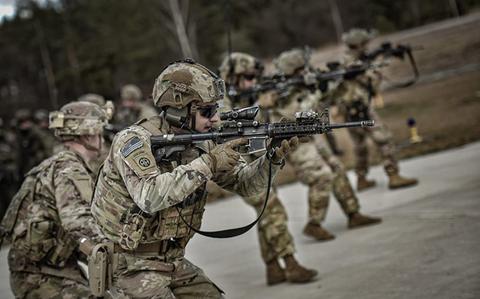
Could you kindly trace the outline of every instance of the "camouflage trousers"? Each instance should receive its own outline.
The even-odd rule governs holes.
[[[331,152],[326,144],[321,144],[320,148],[313,142],[300,143],[298,148],[288,156],[288,160],[293,167],[297,175],[298,179],[309,187],[308,195],[309,213],[308,211],[309,221],[320,224],[325,218],[329,202],[330,193],[332,192],[346,215],[359,211],[359,206],[358,199],[355,194],[346,174],[342,163],[334,156],[326,153]],[[325,153],[321,154],[322,150]]]
[[[89,287],[74,280],[38,273],[33,273],[13,271],[10,274],[10,282],[11,288],[16,298],[35,299],[53,298],[57,299],[96,298],[91,293]]]
[[[367,141],[369,136],[379,148],[382,158],[385,172],[389,175],[398,173],[398,163],[395,157],[395,153],[396,149],[392,137],[392,133],[382,121],[375,111],[371,110],[370,113],[370,118],[375,121],[375,126],[366,128],[350,128],[349,131],[355,146],[356,162],[355,170],[358,176],[367,176],[369,168]]]
[[[277,195],[274,188],[272,188],[267,206],[261,219],[257,224],[257,228],[260,247],[262,259],[267,263],[275,259],[281,258],[295,253],[295,248],[292,235],[289,232],[287,223],[288,217],[284,207]],[[261,212],[265,198],[262,196],[254,201],[245,199],[247,203],[255,208],[257,214]]]
[[[176,298],[183,298],[187,299],[200,298],[222,298],[222,292],[205,274],[202,270],[194,265],[183,257],[169,259],[169,262],[164,262],[164,258],[156,256],[136,256],[128,254],[118,254],[118,266],[114,273],[113,282],[113,288],[109,291],[113,298],[163,298],[167,299]],[[165,265],[173,266],[171,271],[166,272]]]
[[[261,219],[257,224],[257,229],[262,259],[267,263],[275,259],[281,258],[295,253],[295,248],[293,238],[288,229],[287,221],[289,220],[285,209],[278,197],[275,186],[272,186],[267,206]],[[248,198],[244,198],[244,201],[251,206],[254,207],[258,215],[262,210],[265,198],[265,194]],[[250,163],[257,158],[255,155],[244,156],[245,160]]]

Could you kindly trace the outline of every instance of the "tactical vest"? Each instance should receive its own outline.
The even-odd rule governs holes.
[[[205,186],[199,189],[188,197],[182,203],[157,212],[153,214],[144,213],[134,202],[123,183],[123,179],[114,168],[115,166],[108,160],[114,158],[110,156],[99,176],[95,190],[95,200],[92,206],[92,213],[105,234],[110,239],[126,250],[134,250],[141,244],[151,243],[163,240],[173,240],[179,245],[184,248],[194,233],[185,222],[189,223],[193,228],[200,229],[206,198]],[[184,151],[178,152],[168,159],[163,159],[156,164],[161,173],[170,172],[178,166],[189,163],[205,152],[201,147],[187,147]],[[146,120],[140,120],[132,128],[143,130],[148,140],[152,135],[158,135],[168,133],[168,126],[162,118],[156,117]]]

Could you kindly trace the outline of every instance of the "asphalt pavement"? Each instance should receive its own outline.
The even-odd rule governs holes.
[[[325,227],[336,235],[336,240],[324,243],[314,242],[301,234],[307,216],[307,187],[297,183],[279,188],[279,195],[288,212],[290,230],[295,239],[298,257],[303,264],[319,271],[319,278],[312,283],[299,285],[284,283],[270,288],[265,285],[265,270],[258,248],[257,234],[255,229],[237,238],[221,240],[195,236],[187,248],[187,256],[192,262],[201,267],[214,282],[226,292],[226,298],[354,298],[358,299],[403,298],[433,298],[437,299],[466,298],[480,298],[480,143],[474,143],[463,147],[403,161],[400,165],[402,174],[420,178],[420,184],[416,187],[393,191],[388,190],[386,178],[381,167],[373,167],[370,176],[377,180],[377,187],[359,194],[362,213],[383,217],[383,224],[349,231],[346,226],[346,218],[332,196]],[[243,225],[255,218],[254,210],[237,197],[232,198],[207,205],[202,230],[221,229]],[[13,298],[9,289],[5,249],[0,252],[0,298]],[[349,173],[350,180],[354,181],[354,173]]]

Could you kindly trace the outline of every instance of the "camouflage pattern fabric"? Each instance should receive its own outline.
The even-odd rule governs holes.
[[[309,206],[309,221],[316,223],[320,223],[324,220],[329,203],[330,193],[333,191],[335,197],[346,214],[358,212],[359,208],[358,200],[347,177],[343,166],[341,162],[334,158],[327,144],[323,141],[318,147],[313,140],[311,142],[301,143],[297,149],[288,156],[288,160],[293,167],[300,181],[309,186],[308,198]],[[318,91],[314,92],[305,89],[297,88],[291,88],[287,96],[277,100],[277,105],[271,114],[274,121],[279,121],[282,119],[293,119],[296,111],[301,111],[312,110],[320,112],[324,106],[322,94]]]
[[[47,275],[22,272],[12,272],[10,276],[10,285],[16,298],[29,299],[42,299],[47,298],[70,299],[80,299],[87,298],[92,299],[97,298],[92,295],[88,286],[69,279]]]
[[[124,293],[134,298],[160,298],[170,291],[175,294],[178,287],[177,280],[172,278],[171,273],[165,273],[155,260],[173,262],[182,276],[182,265],[185,265],[187,279],[181,280],[182,289],[187,293],[196,292],[196,295],[185,295],[186,298],[202,297],[213,298],[220,298],[220,293],[204,275],[200,275],[196,267],[190,265],[183,257],[185,247],[194,234],[179,217],[187,218],[193,227],[200,227],[206,201],[204,189],[207,181],[211,179],[223,188],[236,192],[248,199],[261,195],[265,196],[268,174],[268,164],[265,156],[260,158],[249,164],[240,158],[237,166],[229,173],[212,173],[210,161],[204,153],[208,153],[215,145],[211,142],[187,147],[172,158],[162,161],[157,165],[150,147],[150,135],[172,133],[172,129],[162,117],[157,116],[145,121],[141,121],[121,132],[114,139],[111,150],[104,164],[95,192],[92,207],[92,212],[103,232],[118,246],[122,248],[120,256],[126,259],[128,266],[123,269],[119,260],[120,268],[115,271],[113,292]],[[152,254],[135,254],[136,249],[155,242],[161,242],[163,250]],[[126,279],[137,277],[146,289],[139,293],[134,293]],[[278,166],[274,166],[272,171],[276,173]],[[171,239],[176,245],[163,245],[171,243]],[[142,283],[147,279],[151,284]],[[198,282],[202,287],[194,287]]]
[[[267,263],[273,260],[295,254],[295,247],[292,235],[289,232],[287,223],[288,217],[285,208],[277,196],[276,192],[272,192],[266,209],[261,219],[257,225],[258,235],[262,259]],[[255,208],[258,214],[260,213],[262,206],[256,204]]]
[[[11,284],[14,294],[19,298],[83,298],[88,297],[88,286],[76,263],[77,255],[75,250],[81,237],[88,237],[100,241],[101,235],[90,213],[90,203],[93,190],[94,175],[87,165],[78,154],[68,150],[63,151],[44,161],[30,172],[37,175],[33,191],[19,189],[19,193],[26,191],[34,192],[33,202],[25,207],[26,211],[20,211],[19,215],[27,215],[19,220],[14,228],[13,241],[9,254],[9,266],[11,273]]]
[[[277,194],[274,184],[271,190],[268,204],[261,219],[257,225],[257,229],[262,259],[267,263],[275,259],[282,258],[288,255],[294,254],[296,250],[292,236],[288,229],[288,217],[286,211]],[[258,197],[243,198],[246,203],[254,208],[257,214],[261,212],[265,198],[265,196],[256,196]],[[249,104],[241,100],[233,103],[229,97],[226,97],[224,101],[225,104],[220,111],[230,111],[232,106],[240,108],[247,107]],[[244,155],[245,160],[250,163],[257,159],[259,155]],[[262,121],[266,121],[263,111],[260,111],[257,120]]]
[[[160,298],[164,299],[175,298],[222,298],[221,294],[223,291],[216,286],[205,274],[202,270],[183,257],[176,258],[166,261],[154,256],[148,258],[148,261],[142,258],[134,257],[130,255],[120,255],[118,268],[115,274],[114,283],[118,287],[110,292],[116,298]],[[158,270],[166,265],[171,265],[173,270],[166,273]],[[143,271],[133,271],[133,269],[138,269]]]
[[[356,121],[366,119],[373,119],[375,122],[375,126],[370,128],[350,128],[349,131],[355,146],[356,162],[356,173],[360,176],[366,176],[369,168],[367,142],[369,136],[379,148],[382,156],[385,172],[389,175],[398,173],[398,162],[395,156],[395,148],[392,133],[377,114],[370,102],[372,97],[377,94],[381,80],[381,74],[377,71],[368,71],[366,74],[358,77],[354,80],[343,81],[338,87],[333,95],[337,100],[339,106],[339,110],[347,121]],[[344,64],[348,66],[356,61],[356,56],[350,53],[344,56]]]

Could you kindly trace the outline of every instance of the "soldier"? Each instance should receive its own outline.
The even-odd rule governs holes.
[[[274,285],[286,281],[297,283],[303,283],[311,281],[317,275],[317,271],[308,269],[300,265],[294,257],[295,247],[293,238],[289,231],[287,223],[287,213],[274,188],[271,192],[267,207],[262,217],[257,226],[259,240],[261,253],[262,258],[266,265],[266,277],[267,285]],[[240,92],[246,89],[252,88],[262,73],[263,67],[259,60],[248,54],[236,52],[231,54],[224,59],[219,69],[221,77],[226,81],[229,87],[233,87]],[[225,98],[224,103],[224,110],[227,111],[233,108],[243,108],[256,104],[257,98],[253,97],[231,98]],[[262,196],[245,199],[245,202],[255,208],[256,212],[260,214],[265,198]],[[248,161],[250,162],[256,159],[256,155],[243,156]],[[279,264],[279,260],[283,260],[285,264],[285,269]]]
[[[53,154],[55,148],[59,146],[59,142],[52,133],[49,129],[49,123],[48,110],[41,109],[34,112],[34,120],[36,125],[38,129],[38,133],[41,139],[46,147],[46,151],[49,155]]]
[[[319,138],[317,146],[314,141],[300,144],[298,148],[287,157],[293,167],[300,181],[309,187],[308,199],[309,207],[309,220],[304,229],[304,234],[321,241],[335,239],[333,235],[322,227],[322,223],[325,218],[329,202],[330,193],[332,192],[348,218],[348,228],[355,228],[380,223],[380,218],[366,216],[361,214],[358,199],[354,192],[346,174],[344,166],[338,158],[334,156],[324,139]],[[315,110],[321,113],[326,104],[323,101],[324,97],[319,89],[300,86],[296,86],[288,89],[289,90],[275,101],[275,108],[271,110],[271,117],[275,122],[284,119],[294,119],[295,111]],[[307,53],[301,49],[294,49],[280,54],[275,63],[277,72],[285,76],[297,76],[302,75],[307,76],[310,66]]]
[[[2,223],[2,231],[12,242],[8,258],[11,288],[16,298],[95,298],[91,295],[88,285],[77,264],[79,256],[77,249],[81,237],[98,238],[100,232],[96,227],[90,212],[90,204],[95,178],[89,164],[97,158],[101,150],[101,137],[106,118],[104,113],[96,104],[73,102],[62,107],[59,112],[55,112],[50,115],[50,128],[55,129],[55,134],[62,141],[65,150],[47,159],[29,171],[22,186],[14,198]]]
[[[192,60],[171,63],[156,79],[153,91],[153,103],[162,110],[161,115],[142,120],[117,134],[99,177],[92,204],[92,212],[102,230],[114,244],[117,262],[111,292],[133,298],[220,298],[221,292],[200,269],[184,258],[184,250],[194,233],[200,226],[206,200],[205,188],[207,181],[211,179],[222,187],[232,190],[247,198],[266,193],[269,159],[273,164],[273,173],[277,171],[286,153],[298,143],[298,138],[282,141],[282,145],[270,155],[265,155],[248,165],[233,148],[246,142],[237,140],[220,145],[209,142],[188,146],[167,156],[152,156],[150,136],[186,132],[208,132],[219,120],[217,112],[217,101],[224,98],[224,82],[208,69]]]
[[[124,128],[131,125],[137,121],[144,118],[148,118],[154,116],[158,114],[155,109],[146,103],[142,101],[142,94],[141,90],[137,86],[132,84],[128,84],[121,88],[120,99],[120,103],[115,115],[114,119],[114,123]]]
[[[16,138],[18,175],[19,177],[23,177],[32,167],[38,164],[43,160],[51,155],[53,150],[45,139],[38,126],[34,123],[32,115],[30,111],[26,109],[20,109],[15,112],[16,134],[15,133]]]
[[[335,94],[340,102],[340,110],[344,115],[345,119],[349,121],[354,121],[366,119],[371,119],[375,120],[375,126],[370,128],[353,128],[349,129],[350,134],[355,144],[356,162],[355,170],[358,178],[357,187],[359,191],[375,186],[375,181],[367,179],[369,167],[367,141],[367,137],[370,137],[379,148],[382,156],[385,171],[389,178],[389,188],[392,189],[412,186],[417,184],[419,180],[412,178],[406,178],[399,175],[399,168],[397,160],[395,157],[396,148],[392,137],[392,133],[384,123],[375,111],[371,101],[372,97],[378,95],[379,86],[381,81],[382,74],[376,70],[357,77],[353,80],[346,80],[340,85]],[[362,57],[365,53],[368,42],[373,38],[373,34],[361,29],[353,29],[342,35],[343,42],[347,45],[347,50],[345,54],[343,64],[347,66],[360,62]]]

